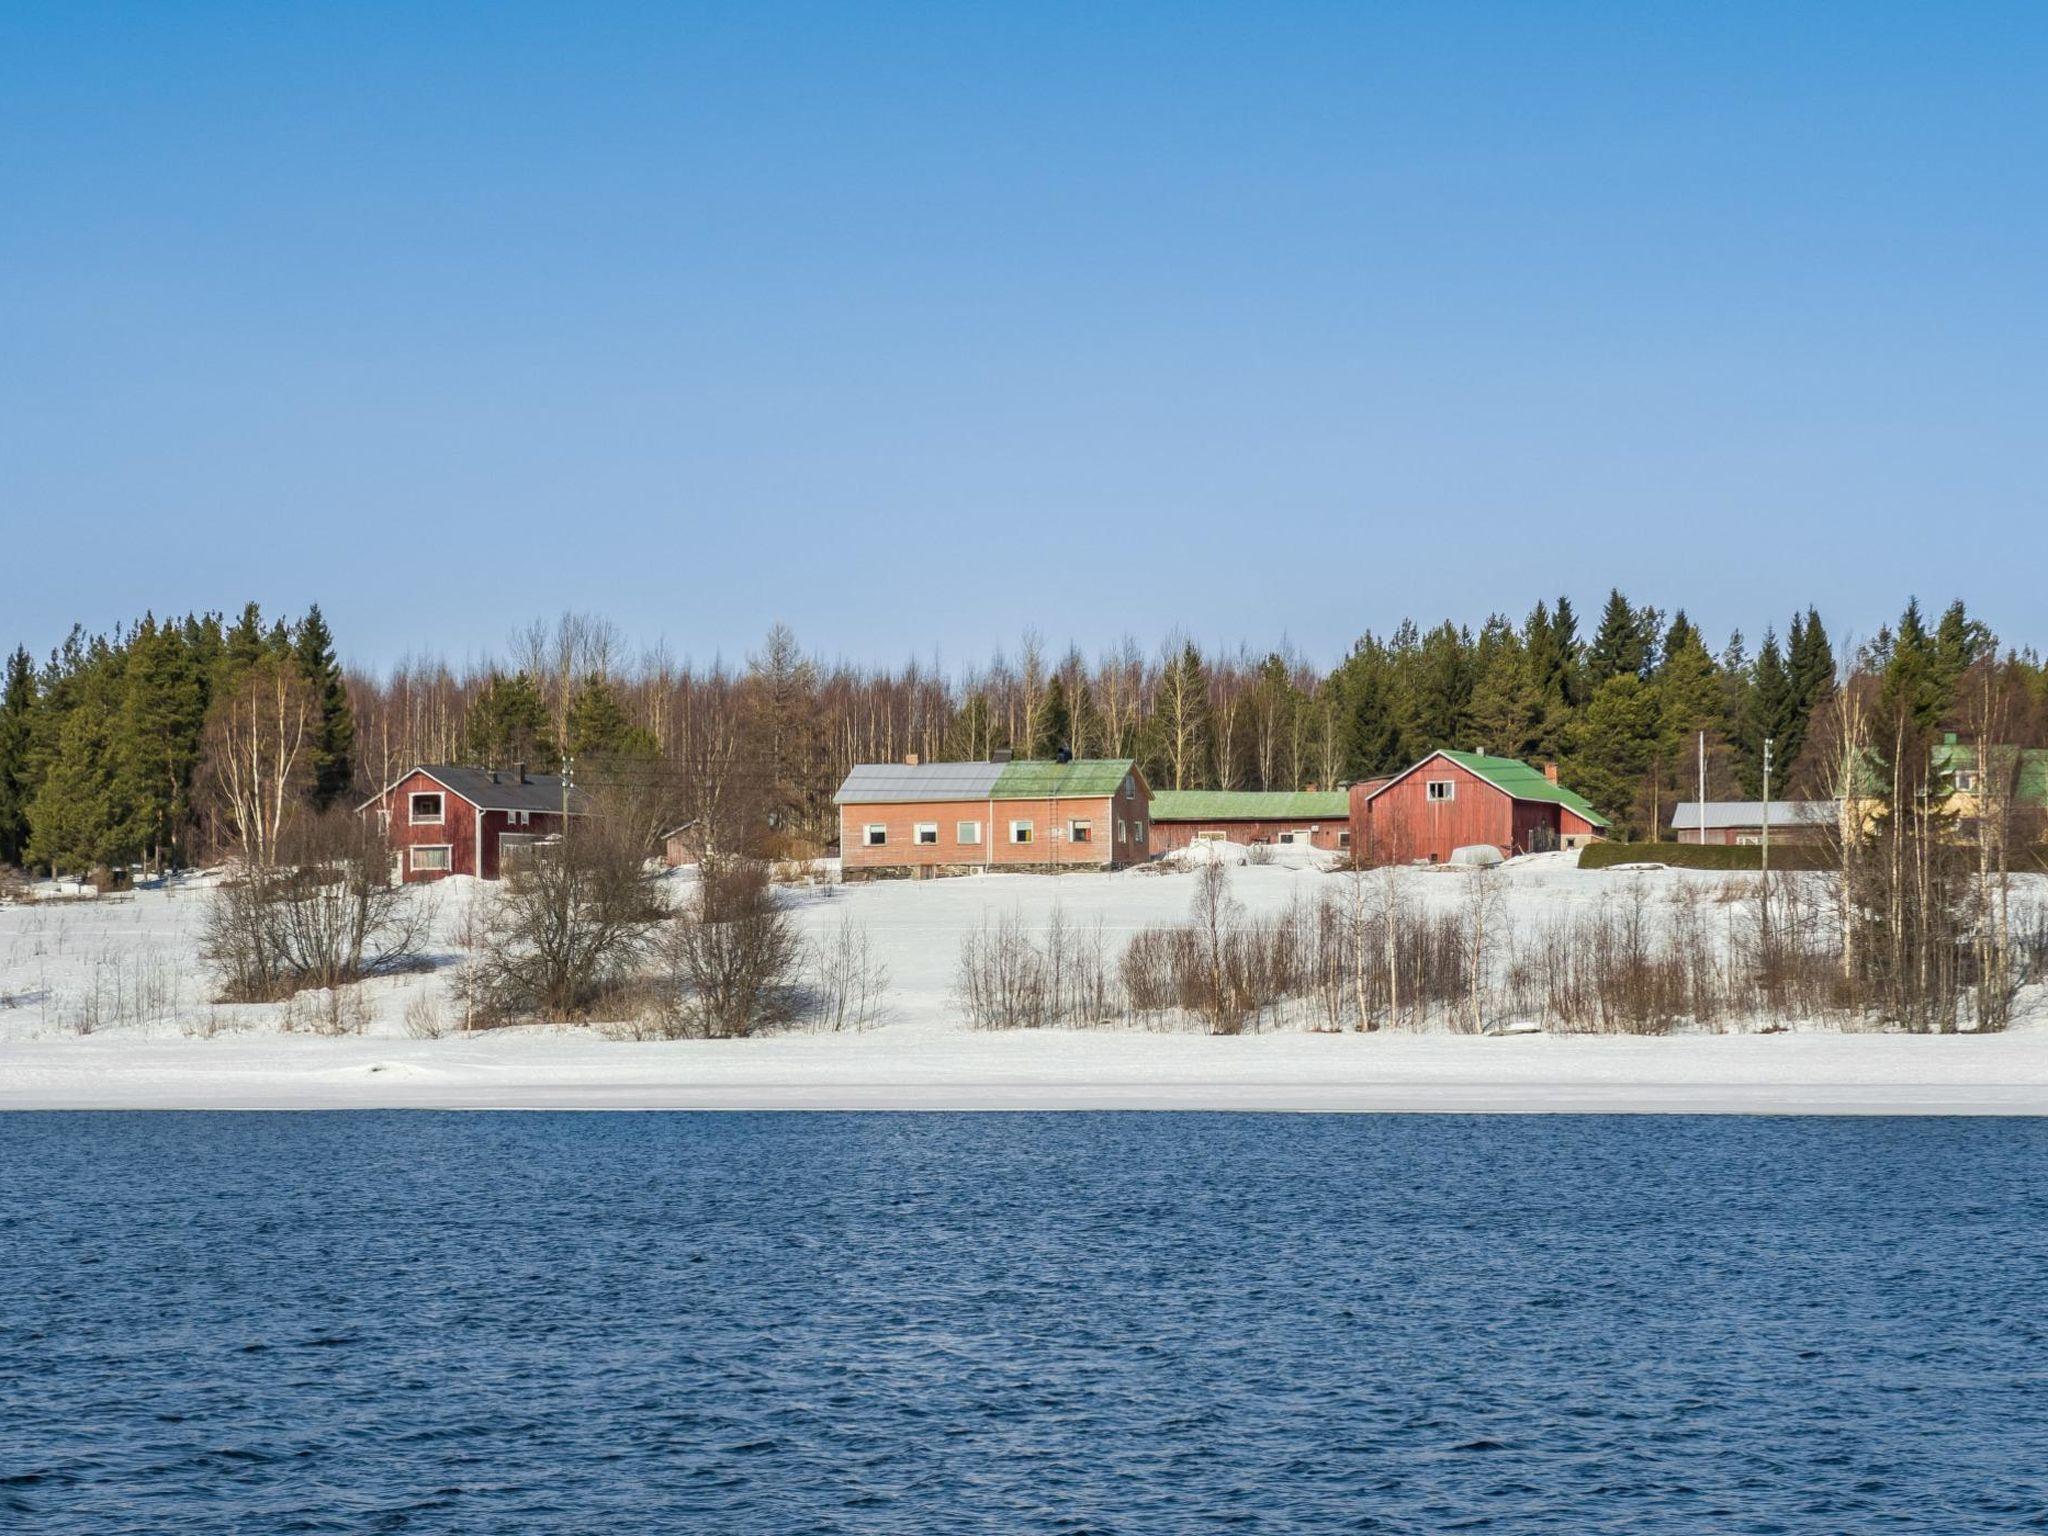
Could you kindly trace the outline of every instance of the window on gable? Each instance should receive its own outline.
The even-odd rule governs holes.
[[[1428,780],[1426,784],[1426,800],[1433,802],[1448,802],[1455,798],[1456,780]]]
[[[415,825],[426,824],[440,824],[444,819],[444,796],[437,792],[421,792],[410,795],[410,822]]]

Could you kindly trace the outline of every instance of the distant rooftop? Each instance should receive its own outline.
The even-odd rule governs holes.
[[[1158,822],[1250,820],[1347,820],[1349,800],[1347,792],[1239,791],[1160,791],[1152,795],[1151,820]]]
[[[1016,760],[1002,763],[973,761],[920,764],[861,764],[852,768],[834,797],[835,804],[872,804],[959,800],[1075,798],[1113,795],[1133,767],[1133,760],[1128,759]]]
[[[1701,802],[1680,802],[1674,809],[1669,826],[1674,830],[1730,830],[1762,827],[1765,823],[1765,804],[1760,801],[1705,802],[1703,819]],[[1833,801],[1773,800],[1769,805],[1769,824],[1773,829],[1835,824],[1839,815],[1839,804]]]

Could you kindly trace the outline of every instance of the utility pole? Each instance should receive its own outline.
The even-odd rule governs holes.
[[[1703,845],[1706,841],[1706,768],[1705,733],[1702,729],[1698,734],[1698,790],[1696,842]]]
[[[1770,911],[1769,905],[1770,895],[1769,876],[1770,872],[1771,780],[1772,759],[1774,739],[1766,737],[1763,744],[1762,784],[1761,871],[1761,916],[1766,945],[1769,941]]]

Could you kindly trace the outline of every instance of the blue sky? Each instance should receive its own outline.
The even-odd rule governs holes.
[[[1842,631],[1959,594],[2012,641],[2048,646],[2048,97],[2048,7],[2014,4],[528,5],[0,5],[0,557],[0,638],[51,645],[74,618],[102,626],[146,608],[323,603],[349,655],[375,665],[419,649],[479,655],[532,617],[590,609],[679,654],[738,656],[779,616],[813,647],[860,659],[968,662],[1034,628],[1092,649],[1125,633],[1293,643],[1322,661],[1405,614],[1476,620],[1563,590],[1593,611],[1609,586],[1751,636],[1810,600]]]

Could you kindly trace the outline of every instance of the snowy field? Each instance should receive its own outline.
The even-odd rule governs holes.
[[[859,1034],[786,1034],[744,1041],[630,1041],[598,1029],[539,1026],[419,1039],[417,1021],[429,1004],[446,1019],[460,917],[475,887],[453,880],[432,891],[439,935],[434,971],[367,983],[362,1033],[329,1038],[307,1029],[307,1007],[219,1005],[196,947],[206,893],[192,884],[110,899],[0,907],[0,1107],[196,1107],[1251,1108],[1301,1110],[2048,1113],[2048,999],[2032,988],[2015,1029],[1999,1035],[1931,1037],[1825,1030],[1689,1034],[1658,1038],[1546,1035],[1506,1038],[1405,1031],[1366,1035],[1281,1031],[1230,1038],[1136,1030],[979,1032],[964,1027],[953,993],[961,939],[985,920],[1014,910],[1028,923],[1100,924],[1113,945],[1138,928],[1186,917],[1195,877],[1150,872],[996,877],[797,889],[790,896],[806,929],[823,934],[845,919],[864,927],[890,972],[887,1022]],[[1451,870],[1404,874],[1416,903],[1454,906],[1474,877],[1498,883],[1510,921],[1525,934],[1576,903],[1591,908],[1646,881],[1659,900],[1681,885],[1719,886],[1724,874],[1580,872],[1569,854],[1519,859],[1484,877]],[[1310,867],[1235,868],[1232,892],[1254,915],[1322,894],[1339,878]]]

